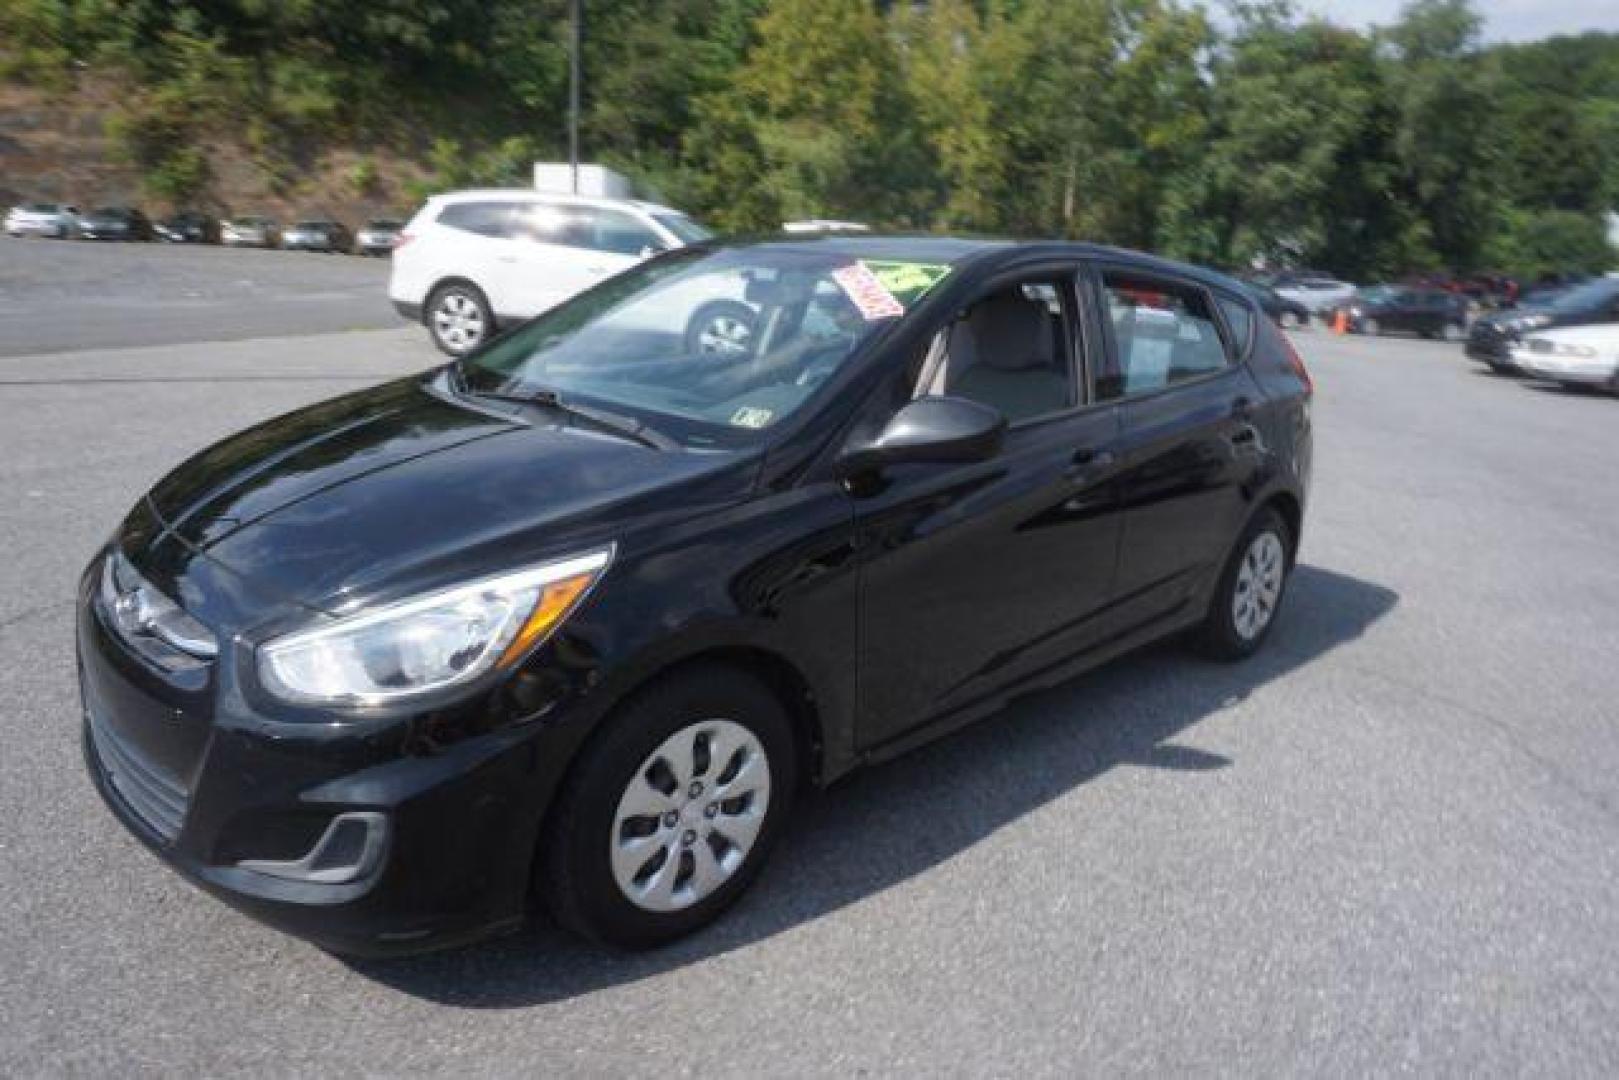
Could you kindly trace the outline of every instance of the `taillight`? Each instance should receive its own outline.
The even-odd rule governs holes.
[[[1303,384],[1307,396],[1313,395],[1314,383],[1300,355],[1291,340],[1286,335],[1277,335],[1282,340],[1288,365]]]

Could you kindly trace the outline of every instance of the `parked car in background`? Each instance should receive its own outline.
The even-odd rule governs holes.
[[[277,247],[280,239],[279,227],[273,219],[260,216],[245,216],[225,220],[221,226],[221,242],[228,246],[270,248]]]
[[[80,213],[77,207],[68,204],[38,202],[21,204],[12,208],[5,218],[5,230],[11,237],[36,236],[46,236],[61,239],[71,238],[76,232]]]
[[[359,254],[370,256],[383,256],[392,252],[404,227],[404,223],[394,219],[373,219],[368,221],[356,233],[354,247]]]
[[[1269,286],[1251,281],[1244,281],[1244,288],[1258,303],[1266,315],[1279,326],[1288,329],[1307,327],[1311,318],[1310,309],[1298,301],[1286,298]]]
[[[581,294],[462,360],[281,416],[202,451],[151,488],[85,568],[75,606],[86,769],[112,815],[173,869],[252,915],[342,953],[418,952],[517,928],[538,899],[565,928],[620,948],[656,947],[716,920],[757,878],[805,786],[824,786],[1160,639],[1189,632],[1214,659],[1250,659],[1272,634],[1309,633],[1309,619],[1280,620],[1306,516],[1312,457],[1311,382],[1295,350],[1231,278],[1121,249],[924,237],[815,237],[676,250]],[[728,300],[741,279],[768,332],[748,354],[697,357],[681,352],[687,326],[707,304]],[[89,888],[102,868],[86,859],[75,869]],[[985,740],[983,769],[1005,767]]]
[[[1441,337],[1447,340],[1460,341],[1467,336],[1470,303],[1464,295],[1428,288],[1415,288],[1399,285],[1378,285],[1359,290],[1353,299],[1338,309],[1347,316],[1348,329],[1352,332],[1373,335],[1394,331],[1412,332],[1425,337]]]
[[[220,223],[216,217],[196,211],[182,211],[155,225],[157,236],[165,242],[211,244],[220,242]]]
[[[1538,306],[1521,305],[1515,309],[1489,314],[1474,321],[1465,349],[1465,354],[1501,373],[1520,371],[1514,350],[1530,333],[1577,326],[1619,323],[1619,278],[1597,278],[1569,290]]]
[[[1513,348],[1513,361],[1516,368],[1525,374],[1569,387],[1600,388],[1619,393],[1619,324],[1601,324],[1534,332]]]
[[[329,253],[346,253],[353,247],[353,236],[343,223],[327,219],[310,219],[296,222],[283,232],[280,246],[286,250],[299,250]]]
[[[1284,298],[1302,304],[1314,316],[1320,316],[1351,300],[1355,295],[1356,287],[1348,283],[1328,278],[1308,278],[1291,281],[1274,286],[1277,293]]]
[[[105,206],[80,217],[76,234],[80,239],[131,242],[149,241],[154,237],[154,231],[148,218],[138,209],[127,206]]]
[[[436,345],[448,355],[461,356],[490,338],[498,327],[534,316],[652,255],[711,238],[712,233],[681,212],[654,203],[560,195],[525,189],[460,191],[431,198],[408,223],[394,250],[388,295],[404,318],[425,323]]]

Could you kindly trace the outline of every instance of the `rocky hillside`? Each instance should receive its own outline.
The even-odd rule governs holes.
[[[119,160],[116,142],[107,135],[107,118],[125,88],[118,79],[81,76],[70,90],[52,93],[35,87],[0,82],[0,207],[26,200],[66,201],[82,206],[123,203],[140,206],[150,214],[161,214],[176,208],[143,195],[138,168]],[[412,184],[420,184],[428,174],[419,163],[387,146],[329,145],[303,147],[296,165],[276,175],[266,170],[236,133],[226,130],[209,133],[206,148],[211,173],[204,195],[192,201],[197,207],[221,214],[263,213],[286,221],[306,216],[332,217],[354,224],[367,218],[408,214],[415,202]]]

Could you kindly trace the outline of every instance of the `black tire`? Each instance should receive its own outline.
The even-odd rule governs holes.
[[[757,324],[757,313],[748,305],[739,301],[722,300],[702,304],[688,322],[684,337],[684,346],[687,353],[692,355],[705,354],[740,357],[748,355],[752,352]],[[740,332],[732,333],[719,329],[727,326]],[[731,341],[731,347],[720,347],[719,342]]]
[[[423,310],[423,320],[435,345],[447,355],[458,358],[469,353],[494,336],[494,317],[485,295],[477,287],[466,282],[449,282],[434,288]]]
[[[1265,507],[1255,514],[1236,542],[1221,574],[1204,621],[1196,633],[1196,645],[1202,653],[1212,659],[1227,662],[1236,662],[1252,656],[1268,638],[1285,597],[1294,561],[1294,541],[1287,523],[1273,507]],[[1280,543],[1283,562],[1280,586],[1266,620],[1257,633],[1246,635],[1239,631],[1236,618],[1237,592],[1243,563],[1260,538],[1267,534],[1273,535]]]
[[[559,924],[591,940],[626,949],[650,948],[670,942],[709,924],[740,897],[760,872],[790,813],[798,781],[797,749],[791,721],[782,703],[766,685],[740,669],[715,664],[686,669],[650,684],[608,717],[574,763],[548,819],[536,868],[536,889]],[[636,770],[669,738],[694,723],[726,718],[751,732],[765,752],[770,788],[764,820],[742,863],[711,894],[677,911],[651,911],[632,902],[615,880],[609,852],[619,801],[636,775]]]

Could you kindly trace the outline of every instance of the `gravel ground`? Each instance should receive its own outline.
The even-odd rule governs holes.
[[[1150,650],[808,801],[757,890],[711,932],[655,954],[629,957],[589,949],[544,926],[489,945],[408,961],[352,965],[257,925],[189,887],[120,830],[81,775],[69,603],[75,574],[133,498],[185,453],[257,418],[434,361],[420,330],[404,330],[0,359],[0,691],[5,751],[0,760],[0,1075],[293,1073],[986,1075],[1386,1073],[1612,1075],[1619,1073],[1619,567],[1618,400],[1543,390],[1479,374],[1452,346],[1299,335],[1318,382],[1318,467],[1300,570],[1268,651],[1243,667],[1210,666],[1171,646]],[[302,268],[350,262],[293,256]]]

